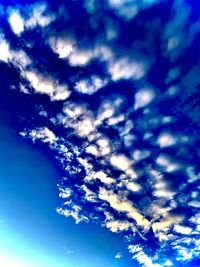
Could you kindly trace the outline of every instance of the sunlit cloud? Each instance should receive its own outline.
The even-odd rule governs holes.
[[[24,20],[20,14],[18,10],[12,10],[10,14],[9,19],[8,18],[11,27],[14,33],[18,35],[20,35],[24,30]]]

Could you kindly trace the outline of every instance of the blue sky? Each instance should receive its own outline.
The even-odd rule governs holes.
[[[198,1],[182,0],[116,0],[23,1],[0,1],[0,120],[1,124],[0,153],[0,186],[1,200],[0,207],[2,260],[5,267],[14,267],[18,261],[29,261],[34,266],[51,266],[61,267],[65,264],[83,266],[120,266],[162,267],[173,266],[198,267],[200,245],[199,241],[200,227],[200,170],[199,166],[200,126],[199,120],[200,108],[200,59],[199,50],[200,34],[199,30],[200,20],[199,5]]]
[[[117,260],[115,257],[118,251],[127,253],[122,246],[120,238],[106,230],[93,225],[76,225],[72,219],[66,219],[56,213],[56,208],[59,203],[58,194],[58,190],[56,185],[60,174],[53,164],[49,157],[31,145],[26,143],[13,132],[9,125],[2,122],[0,138],[0,187],[1,201],[0,208],[1,212],[0,223],[0,246],[1,264],[6,267],[23,267],[28,265],[32,267],[77,266],[93,266],[94,261],[97,266],[127,266],[128,259],[123,259]]]

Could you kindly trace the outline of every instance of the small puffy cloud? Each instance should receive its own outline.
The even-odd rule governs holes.
[[[157,157],[156,162],[157,164],[161,166],[168,172],[172,172],[177,170],[180,169],[180,165],[177,162],[167,155],[166,155],[163,153],[162,153]]]
[[[164,132],[160,134],[157,140],[157,142],[160,146],[161,147],[166,147],[175,145],[177,141],[175,135],[174,137],[171,133],[165,132]]]
[[[66,58],[73,52],[75,43],[74,41],[68,38],[60,37],[54,37],[54,36],[49,38],[49,44],[52,49],[59,57],[60,58]]]
[[[110,159],[110,163],[115,167],[120,170],[125,171],[130,167],[132,162],[131,161],[130,159],[123,155],[112,155]]]
[[[188,227],[180,225],[175,225],[174,227],[174,231],[180,234],[187,235],[191,234],[192,230],[190,227]]]
[[[122,253],[121,252],[117,252],[117,254],[115,256],[116,259],[119,259],[123,257]]]
[[[143,150],[145,149],[141,150],[134,150],[133,153],[133,158],[135,161],[139,161],[144,159],[148,157],[148,155],[149,157],[151,152],[148,150]]]
[[[135,182],[129,181],[125,182],[124,181],[124,186],[129,190],[131,191],[129,192],[137,192],[141,191],[142,188],[141,185]],[[123,182],[122,183],[123,185]]]
[[[130,79],[137,80],[141,78],[145,75],[146,70],[145,69],[145,65],[144,63],[135,61],[135,62],[130,60],[126,58],[122,58],[115,61],[110,61],[109,64],[108,71],[113,81],[117,81],[123,79]]]
[[[140,90],[136,93],[135,97],[135,101],[134,108],[136,109],[144,107],[151,103],[151,102],[154,98],[155,96],[154,91],[148,88],[145,88]]]
[[[131,227],[132,226],[128,221],[124,221],[115,220],[111,221],[106,222],[106,224],[105,224],[107,228],[111,230],[113,232],[117,232],[115,233],[119,232],[128,231]]]
[[[91,60],[93,58],[93,54],[92,51],[88,50],[81,50],[77,48],[76,47],[70,55],[69,55],[68,59],[70,66],[84,66],[88,64]]]
[[[106,85],[107,81],[105,79],[101,79],[101,78],[95,75],[94,75],[89,78],[83,79],[77,82],[76,82],[75,86],[75,90],[81,93],[86,94],[92,95],[93,94],[98,91],[98,90]]]
[[[166,266],[173,266],[173,264],[171,260],[167,259],[164,263],[163,265]]]
[[[12,10],[9,15],[8,20],[11,27],[13,31],[16,35],[20,35],[24,30],[25,25],[24,27],[25,22],[19,11],[20,10]]]

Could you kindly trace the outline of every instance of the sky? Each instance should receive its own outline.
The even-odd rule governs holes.
[[[1,120],[0,148],[1,152],[0,157],[0,189],[1,201],[0,208],[1,212],[0,221],[0,249],[1,265],[6,267],[29,266],[34,267],[47,266],[51,267],[58,266],[93,266],[93,262],[96,262],[96,266],[118,266],[115,257],[119,250],[126,253],[121,244],[120,238],[106,230],[90,225],[76,225],[74,221],[61,216],[56,213],[56,208],[59,204],[58,197],[58,190],[56,185],[60,174],[48,156],[24,141],[12,131],[10,126]],[[119,266],[127,266],[127,260],[122,260]],[[108,245],[110,240],[112,240],[112,246]]]
[[[65,1],[1,1],[0,6],[0,162],[0,262],[3,267],[37,267],[98,266],[133,267],[199,266],[200,250],[200,182],[200,171],[199,167],[200,153],[200,129],[199,116],[200,112],[199,43],[200,7],[198,1],[186,0],[144,0],[140,1],[134,0],[69,0]]]

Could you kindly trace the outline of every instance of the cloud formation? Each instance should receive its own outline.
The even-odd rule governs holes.
[[[18,128],[21,135],[50,149],[63,171],[63,176],[59,182],[61,204],[57,212],[67,217],[73,217],[76,223],[85,222],[96,223],[114,232],[122,233],[132,258],[142,266],[155,267],[181,265],[190,266],[199,256],[200,215],[198,211],[199,205],[199,134],[200,126],[198,116],[200,111],[198,47],[199,33],[198,29],[199,21],[194,7],[185,0],[167,1],[102,1],[97,4],[90,0],[56,4],[41,2],[31,4],[11,6],[2,5],[3,21],[0,36],[0,62],[3,68],[14,68],[18,79],[9,89],[16,92],[29,101],[31,105],[29,113],[23,113]],[[121,254],[117,253],[116,258],[120,259]]]

